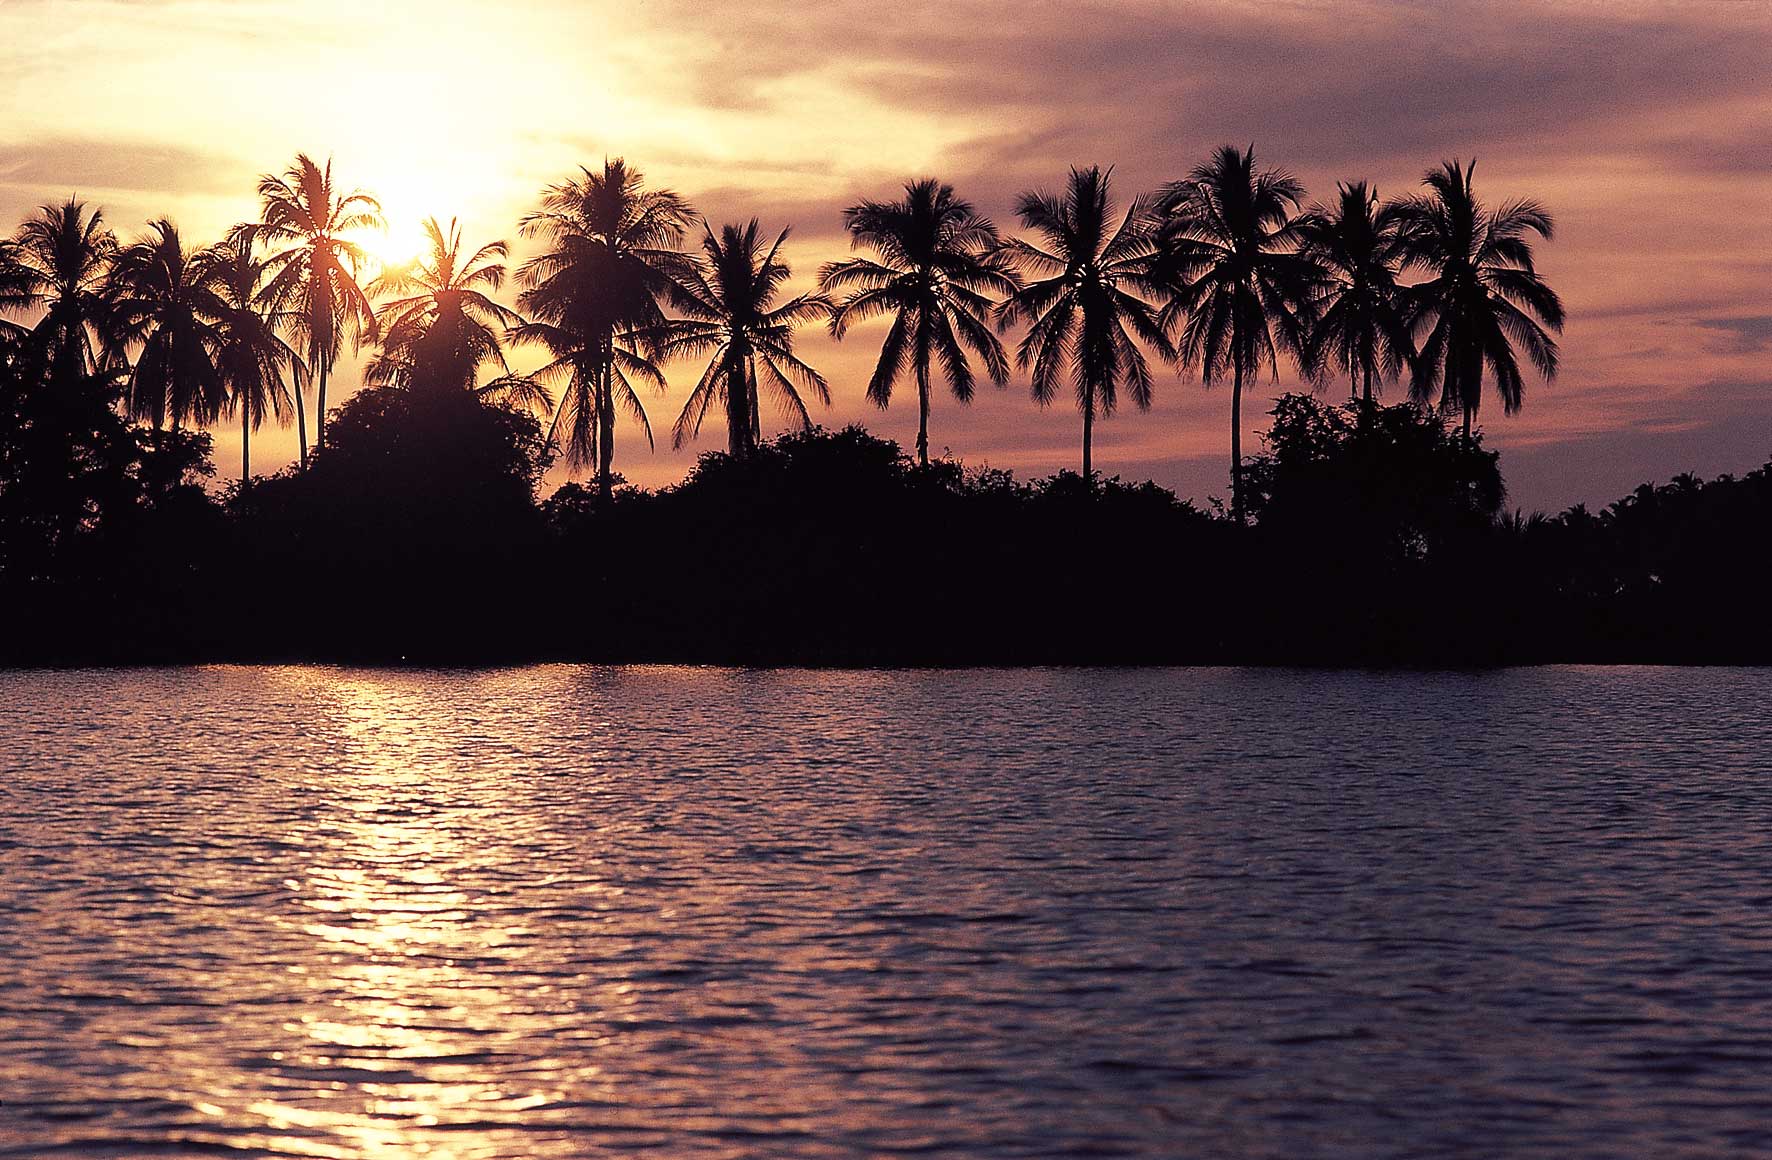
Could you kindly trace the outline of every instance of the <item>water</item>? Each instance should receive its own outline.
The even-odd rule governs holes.
[[[1772,1150],[1771,673],[1713,670],[1528,670],[1446,675],[1201,671],[830,673],[556,667],[479,673],[253,668],[0,675],[0,1155],[415,1157],[1208,1157],[1697,1156]]]

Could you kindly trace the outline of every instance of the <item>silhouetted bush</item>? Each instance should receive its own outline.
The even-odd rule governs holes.
[[[1413,407],[1334,406],[1304,395],[1281,399],[1263,452],[1248,463],[1249,527],[1198,510],[1161,487],[1064,473],[1040,481],[938,459],[925,468],[858,427],[787,434],[740,458],[708,452],[680,485],[653,492],[618,485],[608,501],[572,482],[537,505],[531,496],[549,458],[536,421],[462,393],[388,387],[362,391],[336,413],[312,469],[257,481],[218,504],[199,485],[208,470],[206,437],[132,427],[95,410],[74,438],[72,412],[26,422],[15,393],[0,438],[1,593],[13,627],[1,647],[8,661],[275,659],[474,662],[549,659],[837,664],[1156,662],[1455,664],[1558,660],[1762,660],[1772,655],[1760,540],[1772,520],[1772,465],[1745,477],[1647,486],[1599,514],[1578,507],[1555,517],[1499,517],[1504,492],[1495,454]]]
[[[1507,553],[1496,571],[1533,617],[1536,655],[1610,661],[1766,662],[1772,659],[1772,605],[1768,601],[1768,531],[1772,531],[1772,467],[1771,463],[1740,478],[1724,475],[1708,483],[1688,474],[1659,487],[1646,484],[1596,515],[1580,505],[1555,517],[1514,520],[1497,531]]]
[[[142,659],[183,654],[185,626],[203,616],[211,547],[227,538],[226,520],[200,484],[211,473],[209,436],[191,431],[155,431],[123,421],[110,406],[106,381],[68,377],[53,381],[29,371],[27,350],[17,347],[0,353],[0,602],[8,623],[0,656],[12,659]]]
[[[313,609],[313,617],[292,616],[263,629],[282,651],[298,655],[412,659],[520,655],[532,647],[519,616],[542,589],[543,522],[531,496],[549,460],[540,426],[530,416],[487,404],[466,391],[385,386],[362,390],[341,407],[328,427],[328,441],[305,473],[290,471],[258,483],[234,499],[242,564],[290,609]]]
[[[918,468],[893,444],[853,428],[782,436],[743,459],[708,452],[682,484],[653,495],[619,489],[613,503],[600,511],[584,488],[569,484],[543,505],[555,537],[556,567],[578,583],[580,597],[551,621],[565,654],[657,659],[897,663],[1149,658],[1161,654],[1150,626],[1170,618],[1137,577],[1170,568],[1189,541],[1225,530],[1161,488],[1106,481],[1091,491],[1074,475],[1032,486],[1001,472],[966,473],[953,461]],[[1124,594],[1101,591],[1125,578]]]

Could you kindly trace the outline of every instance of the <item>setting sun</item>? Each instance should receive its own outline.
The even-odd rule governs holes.
[[[426,256],[429,243],[423,222],[434,216],[446,222],[456,211],[438,205],[437,186],[431,180],[389,168],[393,171],[372,182],[364,181],[361,186],[375,197],[381,208],[384,227],[378,230],[352,231],[351,239],[363,249],[374,268],[367,272],[372,276],[383,270],[409,265]]]
[[[360,243],[383,269],[408,265],[423,256],[426,245],[426,237],[418,217],[402,214],[388,216],[385,230],[370,233]]]
[[[425,233],[419,218],[403,214],[397,216],[391,214],[387,216],[385,229],[378,230],[351,231],[350,239],[361,248],[368,261],[368,267],[362,272],[365,277],[372,277],[392,269],[411,265],[424,256],[427,244]]]

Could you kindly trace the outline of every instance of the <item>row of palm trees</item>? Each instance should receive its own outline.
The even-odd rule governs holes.
[[[1082,417],[1082,473],[1092,479],[1093,424],[1115,412],[1122,389],[1141,410],[1153,400],[1152,356],[1231,387],[1232,508],[1242,514],[1240,403],[1245,388],[1286,361],[1319,383],[1341,373],[1369,402],[1381,384],[1408,375],[1412,399],[1461,411],[1467,438],[1488,380],[1511,413],[1524,395],[1520,355],[1548,379],[1556,373],[1563,306],[1534,268],[1533,237],[1551,237],[1551,217],[1531,200],[1489,208],[1472,191],[1472,165],[1448,162],[1425,175],[1425,193],[1383,202],[1363,181],[1341,185],[1335,204],[1303,207],[1304,188],[1284,170],[1257,168],[1253,151],[1224,147],[1182,179],[1116,207],[1109,170],[1073,169],[1063,191],[1023,193],[1015,207],[1024,234],[1008,238],[945,183],[911,181],[897,201],[860,201],[843,214],[857,255],[822,266],[816,291],[787,298],[786,228],[770,238],[755,221],[715,228],[701,219],[699,253],[683,247],[698,219],[689,203],[616,158],[549,188],[518,229],[538,250],[517,269],[515,306],[500,303],[510,249],[502,240],[468,250],[456,225],[428,221],[429,254],[363,282],[371,263],[357,238],[384,225],[374,197],[336,187],[330,169],[301,154],[284,174],[259,180],[260,220],[235,227],[220,244],[190,252],[166,220],[125,248],[80,201],[45,207],[0,248],[0,312],[39,313],[34,327],[0,323],[0,339],[33,357],[53,382],[109,384],[131,416],[158,426],[241,421],[243,481],[250,477],[249,432],[294,413],[303,470],[309,459],[304,391],[316,387],[315,449],[325,448],[326,388],[347,341],[377,347],[364,369],[366,382],[458,389],[551,415],[549,435],[574,468],[593,467],[601,496],[611,492],[617,410],[653,436],[638,384],[665,390],[664,364],[681,357],[707,360],[671,431],[674,446],[692,440],[716,403],[723,409],[731,454],[747,456],[761,438],[760,397],[768,393],[797,423],[810,424],[805,395],[830,403],[829,383],[794,353],[796,330],[821,321],[838,340],[868,319],[890,319],[866,393],[881,408],[904,379],[917,385],[919,462],[927,463],[930,395],[938,377],[963,404],[974,396],[976,359],[992,383],[1007,384],[1011,360],[999,336],[1011,326],[1025,329],[1013,355],[1042,407],[1070,387]],[[533,374],[514,373],[506,356],[511,343],[540,345],[550,359]]]

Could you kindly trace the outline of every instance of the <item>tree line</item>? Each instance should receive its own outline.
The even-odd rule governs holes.
[[[981,376],[1004,386],[1012,364],[1029,373],[1033,397],[1042,407],[1071,392],[1081,417],[1081,479],[1094,482],[1093,427],[1126,397],[1141,410],[1153,401],[1153,359],[1231,389],[1231,513],[1240,520],[1247,510],[1240,402],[1245,388],[1287,364],[1320,385],[1340,376],[1369,404],[1385,384],[1406,378],[1411,401],[1461,416],[1466,441],[1488,388],[1511,414],[1524,399],[1524,365],[1554,377],[1564,307],[1534,267],[1534,240],[1552,237],[1552,217],[1530,199],[1488,206],[1472,188],[1473,165],[1450,160],[1424,175],[1422,192],[1384,201],[1364,181],[1341,184],[1332,203],[1305,205],[1305,188],[1284,169],[1258,167],[1253,150],[1224,146],[1182,178],[1117,204],[1109,169],[1073,168],[1059,191],[1026,191],[1014,205],[1023,234],[1008,237],[946,183],[912,180],[895,200],[862,200],[843,212],[856,255],[821,267],[817,290],[787,298],[786,228],[770,234],[756,220],[713,227],[675,190],[653,188],[619,157],[547,188],[517,228],[538,250],[512,272],[507,241],[469,246],[455,223],[425,222],[429,251],[410,266],[376,269],[360,238],[386,225],[373,194],[345,187],[308,155],[259,181],[260,214],[209,246],[193,246],[164,218],[131,243],[118,241],[99,210],[76,199],[43,207],[0,245],[0,359],[14,416],[57,410],[70,438],[96,423],[95,406],[148,428],[157,447],[180,446],[179,432],[238,421],[242,437],[241,490],[251,484],[250,436],[267,422],[296,424],[300,472],[327,453],[328,386],[347,345],[371,347],[364,383],[432,394],[452,392],[546,419],[546,446],[576,470],[590,469],[601,502],[613,495],[616,413],[626,411],[653,442],[643,391],[664,392],[668,364],[681,359],[702,367],[669,433],[675,447],[690,442],[718,406],[733,458],[754,456],[763,436],[761,397],[768,395],[797,428],[813,426],[807,399],[829,405],[829,381],[794,352],[797,331],[821,323],[839,340],[858,322],[890,320],[865,392],[881,408],[901,383],[915,383],[919,416],[915,459],[927,468],[930,395],[939,381],[964,404]],[[547,361],[530,373],[511,368],[513,346],[539,347]]]

